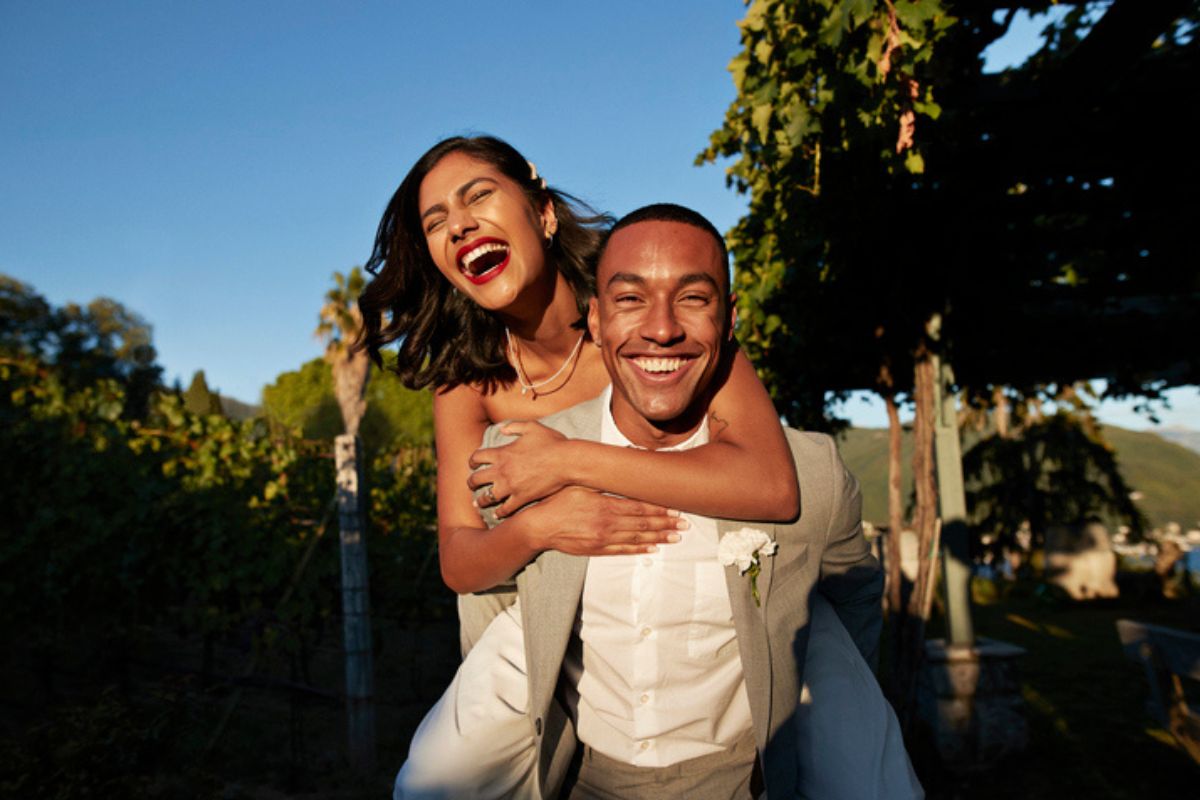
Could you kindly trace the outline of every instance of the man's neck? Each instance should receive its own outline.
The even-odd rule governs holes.
[[[610,408],[613,421],[618,431],[634,446],[652,450],[666,449],[680,445],[694,436],[704,422],[707,408],[691,410],[687,413],[665,423],[649,420],[619,399],[618,393],[614,392]]]

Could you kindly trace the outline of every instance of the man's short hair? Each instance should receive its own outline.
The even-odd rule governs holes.
[[[621,217],[606,234],[597,256],[597,266],[603,257],[611,238],[617,231],[638,223],[651,221],[674,222],[689,225],[705,232],[710,235],[718,246],[723,267],[722,274],[722,289],[727,295],[730,290],[728,266],[728,251],[723,237],[717,229],[706,217],[692,209],[674,203],[656,203],[641,207]]]

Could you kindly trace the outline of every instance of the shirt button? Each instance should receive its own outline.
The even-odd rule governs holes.
[[[641,629],[641,634],[643,638],[651,636],[652,631],[650,627],[646,626]]]
[[[648,749],[650,745],[650,741],[642,741],[640,744],[640,749],[644,751]]]
[[[653,560],[649,557],[644,557],[642,561],[643,566],[648,567],[653,566]]]
[[[650,698],[649,694],[644,693],[640,697],[640,703],[645,704],[649,702]]]

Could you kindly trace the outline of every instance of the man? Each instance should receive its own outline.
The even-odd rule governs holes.
[[[799,791],[798,776],[811,745],[797,721],[810,626],[810,595],[820,589],[868,662],[873,660],[881,624],[882,573],[863,538],[858,487],[827,436],[787,431],[799,480],[802,511],[796,522],[784,525],[751,524],[768,543],[749,572],[719,563],[720,538],[749,525],[688,516],[692,526],[683,540],[648,555],[588,559],[556,552],[544,552],[517,577],[528,679],[528,716],[534,732],[539,792],[553,796],[575,758],[568,788],[572,799],[606,796],[687,796],[693,798],[756,796],[764,787],[772,798],[793,798]],[[653,205],[631,213],[615,225],[601,255],[588,325],[612,378],[612,389],[600,397],[541,421],[569,436],[655,449],[696,446],[706,441],[708,403],[723,362],[731,354],[733,318],[724,241],[706,218],[677,205]],[[485,436],[485,447],[505,443],[495,426]]]

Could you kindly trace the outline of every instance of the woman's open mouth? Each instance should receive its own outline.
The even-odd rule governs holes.
[[[483,284],[498,276],[508,264],[511,250],[508,244],[502,240],[491,238],[484,238],[475,241],[459,250],[456,261],[460,272],[474,284]]]

